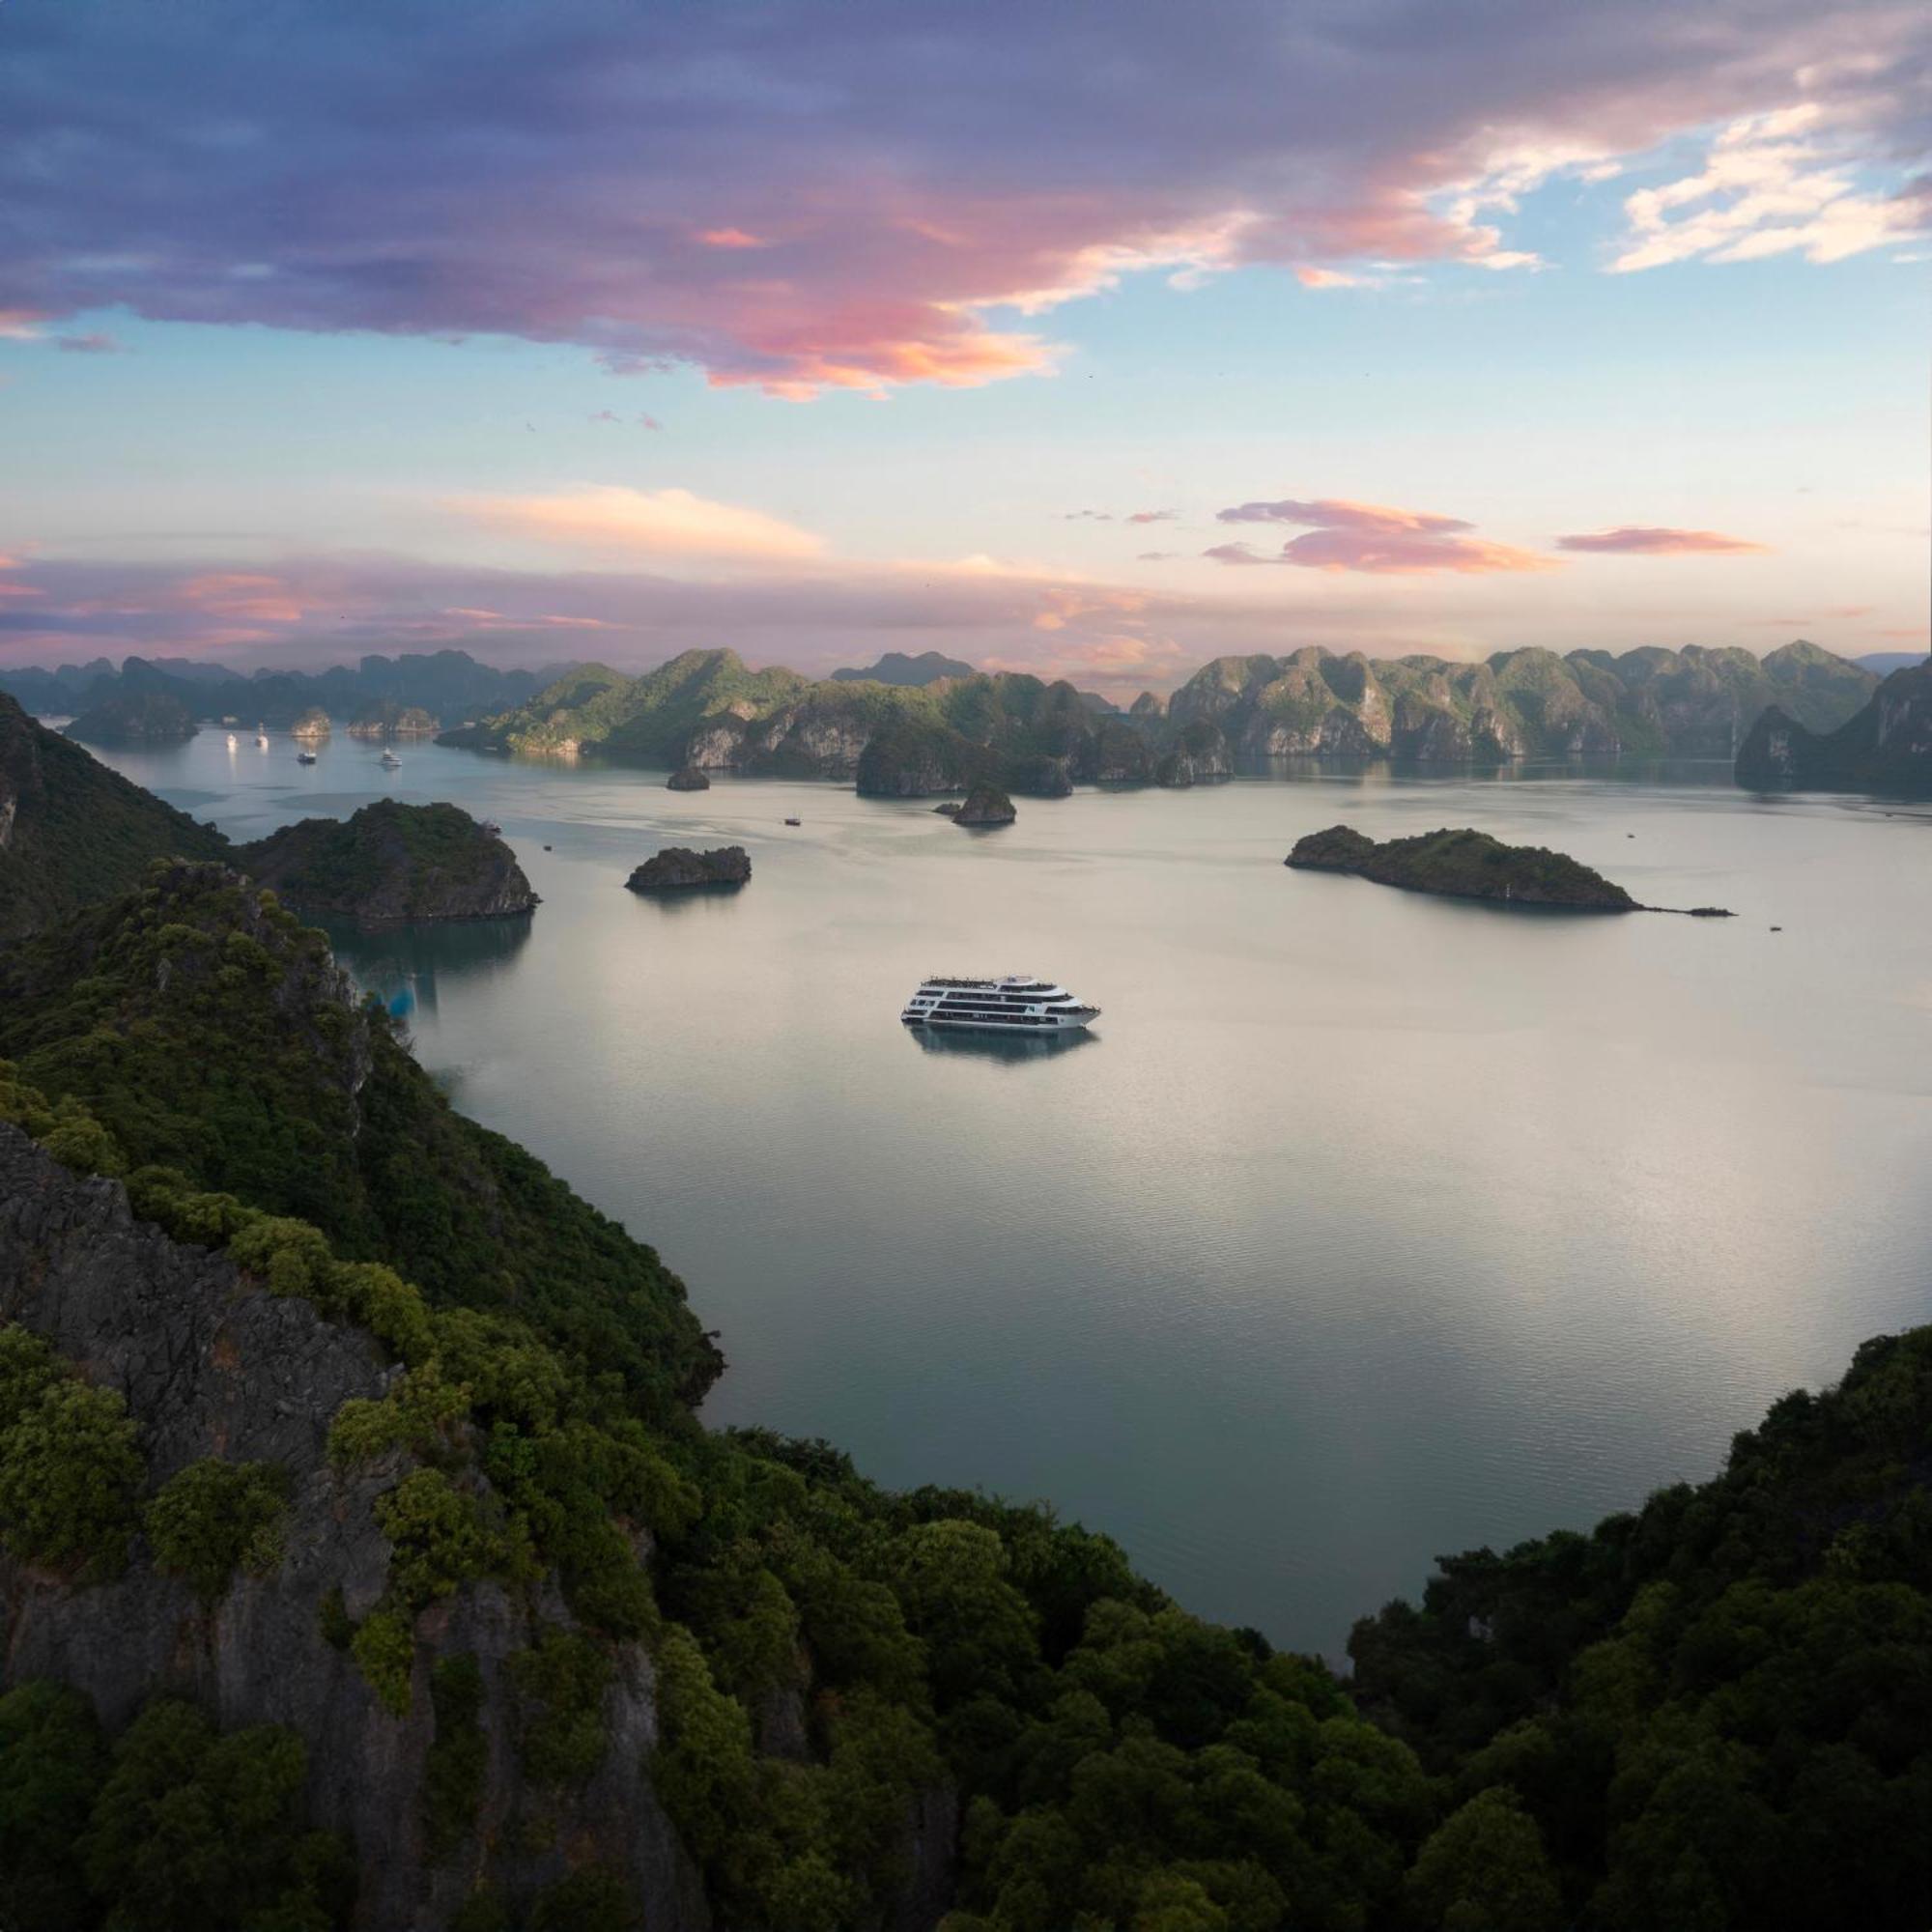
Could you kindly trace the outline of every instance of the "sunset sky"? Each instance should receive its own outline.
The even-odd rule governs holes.
[[[0,664],[154,654],[307,665],[456,643],[497,663],[651,663],[696,643],[814,670],[928,647],[1131,696],[1222,653],[1331,647],[1473,657],[1513,645],[1776,644],[1803,634],[1849,655],[1926,648],[1932,8],[1898,5],[1188,0],[813,0],[813,4],[366,0],[7,0],[0,7]]]

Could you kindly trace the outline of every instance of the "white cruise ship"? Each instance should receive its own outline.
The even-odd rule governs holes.
[[[907,1025],[1033,1036],[1082,1029],[1100,1015],[1097,1008],[1082,1004],[1064,988],[1027,974],[992,979],[935,977],[923,981],[900,1015]]]

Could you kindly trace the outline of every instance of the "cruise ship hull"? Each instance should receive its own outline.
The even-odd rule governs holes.
[[[1071,1013],[1055,1013],[1011,1019],[994,1018],[951,1018],[922,1015],[909,1011],[901,1015],[903,1024],[935,1030],[982,1032],[1032,1036],[1080,1030],[1099,1015],[1097,1009],[1080,1009]]]

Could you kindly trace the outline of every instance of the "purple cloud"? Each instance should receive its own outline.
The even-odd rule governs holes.
[[[126,353],[126,346],[111,334],[103,332],[61,335],[55,338],[54,346],[61,353],[74,355],[109,355]]]
[[[0,312],[54,319],[115,305],[171,321],[573,343],[629,373],[682,363],[788,396],[908,384],[971,384],[1052,367],[1054,347],[1034,317],[1141,269],[1207,270],[1253,262],[1309,270],[1340,261],[1523,263],[1499,231],[1519,194],[1558,173],[1804,98],[1846,155],[1902,180],[1927,146],[1921,79],[1932,68],[1932,18],[1884,0],[1707,0],[1690,25],[1678,0],[1626,0],[1613,10],[1504,0],[1480,10],[1427,10],[1412,0],[1209,1],[1205,13],[1153,0],[995,0],[951,12],[883,1],[618,9],[599,0],[478,0],[453,28],[440,8],[157,8],[138,0],[10,6],[0,87]],[[1924,211],[1900,193],[1861,248],[1906,230]]]
[[[1556,540],[1559,550],[1597,554],[1765,554],[1768,546],[1717,531],[1661,526],[1621,526],[1605,532],[1560,535]]]
[[[1217,513],[1217,521],[1233,524],[1281,524],[1308,526],[1306,534],[1285,541],[1276,556],[1265,556],[1240,541],[1210,548],[1203,555],[1230,565],[1274,564],[1380,575],[1442,572],[1469,575],[1545,571],[1556,567],[1551,558],[1468,535],[1474,526],[1465,520],[1344,499],[1283,499],[1276,501],[1251,501]]]

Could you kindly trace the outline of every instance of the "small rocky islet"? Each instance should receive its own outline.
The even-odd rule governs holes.
[[[1602,912],[1686,911],[1692,917],[1732,917],[1721,908],[1649,908],[1588,866],[1548,848],[1507,844],[1473,828],[1449,829],[1378,842],[1349,826],[1336,825],[1299,839],[1284,863],[1293,868],[1345,873],[1408,891],[1518,905]]]
[[[748,882],[752,874],[751,859],[742,846],[734,845],[703,851],[683,847],[667,847],[636,867],[626,882],[628,890],[641,894],[673,893],[720,888],[736,889]]]
[[[687,765],[672,772],[666,781],[666,788],[672,791],[689,792],[702,791],[710,788],[710,781],[705,772],[695,766]]]
[[[973,787],[951,814],[955,824],[969,827],[987,828],[1009,825],[1016,820],[1016,810],[1011,799],[996,785],[982,783]]]

